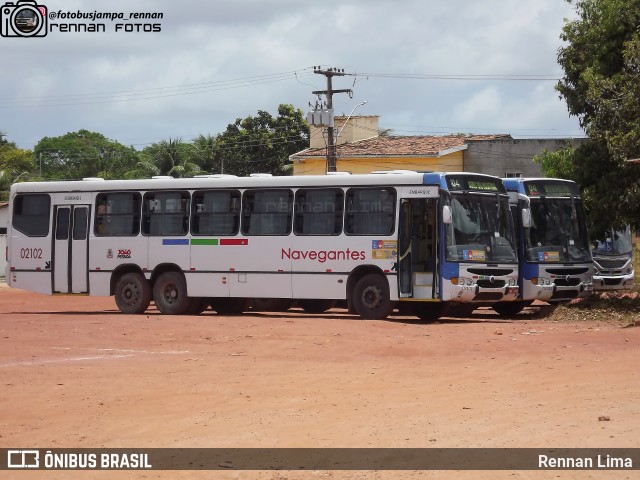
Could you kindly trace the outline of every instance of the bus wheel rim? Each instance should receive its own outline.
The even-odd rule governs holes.
[[[381,289],[375,286],[371,285],[363,290],[362,294],[362,298],[364,306],[370,309],[374,309],[380,305],[382,300],[382,293]]]

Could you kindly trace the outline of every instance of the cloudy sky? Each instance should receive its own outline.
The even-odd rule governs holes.
[[[315,98],[310,92],[326,88],[325,77],[313,74],[313,66],[339,67],[354,75],[334,79],[334,88],[353,88],[353,99],[344,94],[334,96],[335,112],[348,114],[359,102],[368,101],[355,113],[380,116],[380,126],[403,135],[460,133],[511,133],[515,138],[583,136],[576,119],[569,117],[566,106],[554,89],[555,80],[563,74],[556,60],[563,20],[574,16],[571,5],[561,0],[447,0],[408,0],[404,1],[352,0],[313,2],[298,0],[166,1],[124,0],[73,1],[44,1],[49,13],[87,13],[163,13],[162,20],[94,20],[105,25],[106,33],[57,32],[66,23],[77,23],[78,19],[47,19],[52,30],[42,38],[0,38],[0,129],[22,148],[32,148],[43,136],[56,136],[85,128],[138,148],[163,139],[180,137],[187,141],[200,134],[217,134],[234,120],[264,110],[275,114],[278,104],[289,103],[306,112]],[[116,32],[117,24],[130,29],[144,23],[158,24],[160,32]],[[6,23],[12,12],[2,9],[3,34],[12,26]]]

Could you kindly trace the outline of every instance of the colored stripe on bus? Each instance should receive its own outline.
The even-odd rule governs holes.
[[[220,245],[248,245],[248,239],[240,238],[242,239],[220,239]]]
[[[162,244],[163,245],[189,245],[189,240],[187,239],[163,239]]]
[[[206,245],[217,246],[219,243],[218,239],[206,239],[202,238],[204,239],[191,239],[191,245]]]

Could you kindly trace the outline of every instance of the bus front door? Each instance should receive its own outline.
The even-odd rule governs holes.
[[[436,199],[411,198],[413,199],[403,199],[401,205],[398,256],[398,268],[400,298],[431,299],[438,298],[438,293],[436,261],[437,244]]]
[[[88,229],[89,205],[65,205],[56,207],[53,246],[53,262],[52,269],[54,293],[88,293]]]

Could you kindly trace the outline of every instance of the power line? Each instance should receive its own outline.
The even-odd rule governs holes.
[[[358,73],[344,74],[359,77],[405,79],[430,80],[454,80],[477,81],[559,81],[563,76],[559,74],[546,75],[514,74],[421,74],[409,73],[411,74],[394,73],[362,72]]]
[[[130,101],[150,100],[154,99],[197,94],[279,82],[294,79],[296,73],[300,76],[305,76],[313,74],[304,70],[295,71],[237,79],[184,85],[111,92],[35,97],[11,98],[0,99],[0,108],[18,108],[84,105]]]

